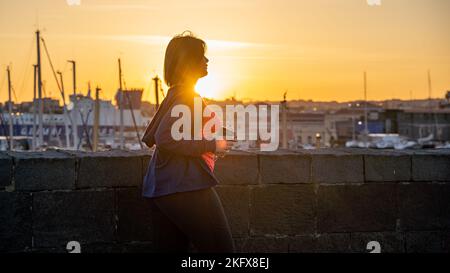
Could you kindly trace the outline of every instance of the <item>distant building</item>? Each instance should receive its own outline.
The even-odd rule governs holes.
[[[397,109],[386,109],[384,113],[385,131],[385,133],[391,134],[394,133],[398,133],[399,131],[399,123],[398,119],[399,113],[401,113],[405,110]]]
[[[397,113],[398,133],[401,135],[406,136],[410,138],[415,139],[426,137],[431,134],[435,135],[434,136],[434,140],[443,141],[450,141],[450,109],[443,109],[439,110],[426,111],[422,110],[410,110]]]
[[[447,91],[446,95],[444,100],[442,100],[439,106],[441,108],[446,109],[450,109],[450,91]]]
[[[55,114],[61,114],[63,111],[63,107],[59,105],[59,100],[57,99],[53,99],[49,97],[44,97],[46,98],[42,98],[43,104],[43,111],[44,113]],[[17,103],[11,102],[12,106],[13,112],[21,112],[19,113],[28,112],[33,112],[34,106],[34,105],[33,101],[24,101],[26,102]],[[9,107],[9,103],[7,100],[4,105],[1,107],[3,111],[8,111]],[[36,107],[36,111],[38,111],[39,99],[36,99],[35,102]]]
[[[155,115],[156,111],[156,105],[151,103],[147,101],[142,101],[141,104],[141,111],[143,116],[149,117],[153,117]]]
[[[115,95],[115,100],[116,104],[119,108],[126,109],[141,109],[141,102],[143,91],[143,89],[132,89],[130,90],[118,90]],[[120,104],[120,97],[122,94],[122,104]]]
[[[336,135],[336,145],[344,145],[346,141],[355,139],[365,130],[364,105],[364,101],[357,101],[352,103],[349,103],[347,108],[344,108],[334,112],[330,112],[327,116],[328,121],[328,128],[334,128]],[[385,130],[385,119],[384,110],[381,106],[371,103],[367,103],[367,126],[369,133],[383,133]]]
[[[292,112],[288,112],[287,122],[288,132],[288,141],[292,141],[298,144],[308,144],[312,145],[316,143],[316,136],[320,136],[320,141],[321,145],[329,145],[330,139],[333,134],[328,132],[325,123],[325,112],[309,112],[302,112],[298,113]]]
[[[43,106],[43,111],[44,113],[59,114],[63,113],[63,108],[59,105],[59,101],[58,99],[54,99],[47,97],[46,98],[42,98]],[[36,99],[35,102],[36,107],[37,107],[36,111],[38,111],[39,103],[39,99]],[[32,102],[30,106],[30,110],[33,111],[34,107]]]
[[[441,104],[442,99],[426,99],[408,100],[392,99],[390,100],[386,100],[381,102],[382,105],[384,109],[400,109],[404,110],[423,109],[435,109],[439,108],[440,102]]]

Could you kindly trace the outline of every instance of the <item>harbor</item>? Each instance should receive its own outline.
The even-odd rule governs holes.
[[[156,75],[152,76],[149,96],[153,98],[154,102],[144,101],[144,88],[127,88],[123,75],[121,59],[117,59],[116,73],[110,77],[117,79],[117,87],[113,99],[100,99],[100,94],[104,91],[98,86],[91,86],[90,80],[85,88],[77,87],[77,60],[67,60],[67,64],[71,66],[72,87],[64,86],[63,73],[55,68],[45,40],[38,29],[35,33],[36,64],[33,64],[33,90],[20,90],[24,92],[33,92],[33,100],[18,103],[12,100],[15,91],[14,84],[11,80],[11,67],[7,67],[5,76],[9,100],[0,105],[0,150],[40,151],[50,148],[83,151],[98,151],[114,149],[141,150],[151,149],[140,141],[147,126],[151,121],[165,95],[162,80]],[[235,95],[224,100],[205,99],[209,104],[213,104],[224,110],[229,106],[242,105],[245,111],[252,105],[269,107],[273,105],[280,107],[279,128],[279,149],[292,150],[317,149],[339,147],[381,149],[450,149],[450,90],[442,99],[432,98],[432,82],[430,70],[427,74],[428,99],[423,99],[372,101],[367,101],[368,76],[364,70],[362,85],[363,99],[339,103],[334,101],[326,102],[307,100],[287,100],[288,92],[284,92],[282,101],[245,101],[236,99]],[[55,80],[60,99],[47,96],[45,81],[42,77],[42,60],[45,56],[53,75],[46,75],[47,80]],[[258,134],[256,141],[248,139],[236,142],[234,150],[252,151],[260,149],[262,142]],[[250,122],[243,125],[236,122],[230,130],[243,130],[247,132],[256,126]],[[236,114],[235,119],[247,120],[245,115]]]

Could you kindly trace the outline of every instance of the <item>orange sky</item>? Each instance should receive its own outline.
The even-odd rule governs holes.
[[[427,70],[431,69],[433,97],[442,97],[450,87],[450,0],[382,0],[381,6],[369,6],[365,0],[229,0],[223,1],[179,0],[152,1],[124,0],[81,0],[81,6],[69,6],[65,0],[0,0],[0,102],[7,100],[6,66],[11,63],[13,84],[18,101],[31,100],[33,95],[32,84],[32,64],[36,62],[34,33],[38,24],[47,43],[55,68],[64,72],[66,92],[72,92],[71,66],[65,61],[74,58],[77,62],[77,85],[85,94],[88,80],[102,87],[102,99],[112,99],[118,85],[117,58],[122,57],[124,77],[127,87],[145,87],[144,99],[153,101],[151,78],[156,74],[162,75],[164,49],[171,36],[188,29],[208,42],[209,74],[197,87],[202,95],[220,99],[236,94],[238,99],[259,99],[280,100],[284,91],[288,89],[288,99],[302,99],[346,101],[363,98],[363,70],[368,73],[368,99],[377,100],[394,98],[409,99],[411,95],[415,99],[428,97],[427,82]],[[61,98],[43,51],[43,75],[48,96]]]

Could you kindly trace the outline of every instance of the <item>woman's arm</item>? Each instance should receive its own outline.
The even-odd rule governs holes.
[[[180,118],[171,116],[171,111],[168,111],[162,119],[160,124],[155,134],[155,141],[156,145],[164,149],[172,152],[178,154],[189,156],[199,156],[206,152],[216,152],[216,139],[210,140],[205,139],[197,140],[184,140],[186,139],[176,140],[171,136],[171,129],[174,122]]]

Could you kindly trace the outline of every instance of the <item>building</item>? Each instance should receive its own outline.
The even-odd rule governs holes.
[[[330,128],[334,130],[336,137],[336,144],[342,146],[349,140],[356,139],[364,132],[366,126],[364,115],[366,110],[367,116],[367,128],[369,133],[384,133],[385,129],[385,121],[384,110],[380,105],[373,103],[360,101],[349,102],[346,108],[339,109],[338,111],[334,111],[327,114],[327,128]]]
[[[450,109],[440,109],[438,110],[406,110],[397,113],[398,133],[403,136],[413,139],[423,138],[433,134],[434,140],[441,141],[450,141]]]
[[[450,91],[447,91],[445,98],[445,99],[442,100],[439,106],[440,108],[445,109],[450,109]]]
[[[295,143],[300,146],[305,144],[314,145],[317,140],[320,141],[320,145],[329,145],[331,136],[333,135],[326,126],[325,117],[325,112],[314,111],[296,112],[289,110],[287,119],[288,135],[288,142]]]
[[[119,108],[128,109],[140,109],[141,107],[141,98],[142,100],[143,89],[133,89],[129,90],[118,90],[115,95],[115,100],[116,104]],[[120,104],[120,98],[122,95],[123,101],[122,99],[122,104]]]

